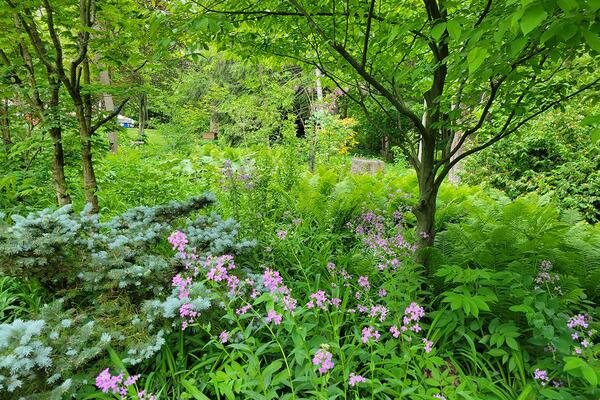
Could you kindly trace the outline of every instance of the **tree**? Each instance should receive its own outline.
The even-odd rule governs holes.
[[[584,92],[598,88],[599,16],[600,2],[583,0],[546,1],[542,0],[494,2],[490,0],[453,1],[449,0],[392,0],[344,1],[330,0],[308,1],[232,0],[219,2],[197,0],[174,3],[192,17],[184,23],[204,28],[201,33],[220,38],[223,46],[238,45],[240,51],[262,52],[292,59],[316,67],[332,80],[369,115],[368,103],[373,103],[399,128],[392,134],[401,139],[401,149],[418,175],[419,197],[413,208],[416,219],[418,261],[427,265],[435,234],[436,197],[440,186],[453,167],[467,156],[488,147],[519,130],[528,121]],[[408,131],[399,129],[406,121],[413,128]]]
[[[23,94],[28,105],[35,110],[35,114],[42,122],[52,141],[53,148],[52,175],[57,201],[60,206],[71,203],[64,171],[64,153],[62,143],[62,126],[60,122],[58,109],[59,105],[60,83],[48,68],[40,72],[45,73],[46,86],[39,82],[35,66],[29,49],[22,36],[22,30],[18,19],[14,19],[14,29],[5,30],[6,35],[14,40],[3,44],[3,46],[12,46],[12,51],[6,52],[0,48],[0,65],[4,65],[8,72],[8,86],[16,86]],[[5,136],[7,139],[5,144],[10,144],[10,131],[7,102],[6,99],[3,125],[6,130]],[[23,70],[27,78],[22,78],[19,73],[19,67]],[[44,99],[43,92],[49,92],[48,98]]]
[[[56,76],[66,89],[73,103],[78,124],[82,153],[84,190],[86,201],[92,205],[91,212],[96,214],[99,209],[97,194],[97,186],[93,163],[91,137],[98,129],[117,115],[126,103],[128,98],[106,116],[93,121],[93,109],[92,94],[89,88],[91,83],[89,49],[91,38],[91,32],[95,31],[96,15],[96,0],[81,0],[78,7],[55,0],[52,5],[50,0],[36,0],[17,2],[13,0],[4,0],[15,14],[38,58],[48,70],[49,75]],[[60,3],[58,16],[55,20],[55,6]],[[38,26],[43,24],[45,31],[41,32]],[[70,31],[76,31],[76,36],[72,36]],[[50,40],[44,40],[46,32]]]

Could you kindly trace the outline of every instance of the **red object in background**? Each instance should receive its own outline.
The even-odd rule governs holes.
[[[33,126],[34,126],[38,125],[39,121],[39,119],[36,119],[31,116],[31,114],[25,114],[25,119]]]

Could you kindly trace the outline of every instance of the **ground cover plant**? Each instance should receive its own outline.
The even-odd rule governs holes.
[[[208,1],[0,0],[0,133],[0,399],[394,399],[587,400],[600,398],[600,231],[598,225],[598,44],[600,2],[588,0],[468,1]]]

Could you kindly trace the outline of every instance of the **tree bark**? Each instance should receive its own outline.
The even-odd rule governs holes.
[[[147,99],[145,93],[140,93],[139,98],[138,131],[138,140],[144,142],[146,141],[145,131],[145,127],[147,118]],[[211,128],[212,126],[212,117],[211,119]]]
[[[413,212],[416,217],[416,232],[417,236],[416,241],[416,261],[428,268],[430,261],[430,249],[433,245],[435,234],[435,225],[436,203],[438,187],[435,182],[435,172],[434,168],[435,160],[435,142],[434,133],[430,132],[423,136],[420,168],[418,172],[419,196],[418,202],[413,208]]]
[[[52,169],[53,181],[58,205],[61,206],[71,203],[71,199],[68,193],[68,186],[65,178],[64,165],[64,153],[62,143],[62,128],[58,119],[58,111],[60,83],[49,75],[48,80],[50,85],[51,95],[48,105],[50,127],[49,128],[49,134],[53,143],[53,154]]]
[[[108,93],[102,93],[102,103],[103,109],[107,112],[113,112],[115,108],[112,94]],[[118,154],[118,138],[117,133],[113,131],[107,132],[107,136],[110,146],[110,151],[114,154]],[[110,77],[108,69],[104,69],[100,71],[99,76],[100,83],[105,86],[111,86]]]
[[[12,142],[10,132],[10,121],[8,111],[9,113],[8,106],[8,99],[3,99],[2,101],[0,117],[0,125],[2,132],[2,143],[4,144],[6,153],[9,154],[10,152],[10,146]]]

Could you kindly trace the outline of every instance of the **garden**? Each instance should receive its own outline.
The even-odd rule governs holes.
[[[600,76],[600,2],[591,0],[467,1],[258,1],[26,0],[0,0],[0,129],[0,399],[197,399],[241,399],[592,400],[600,398]]]

